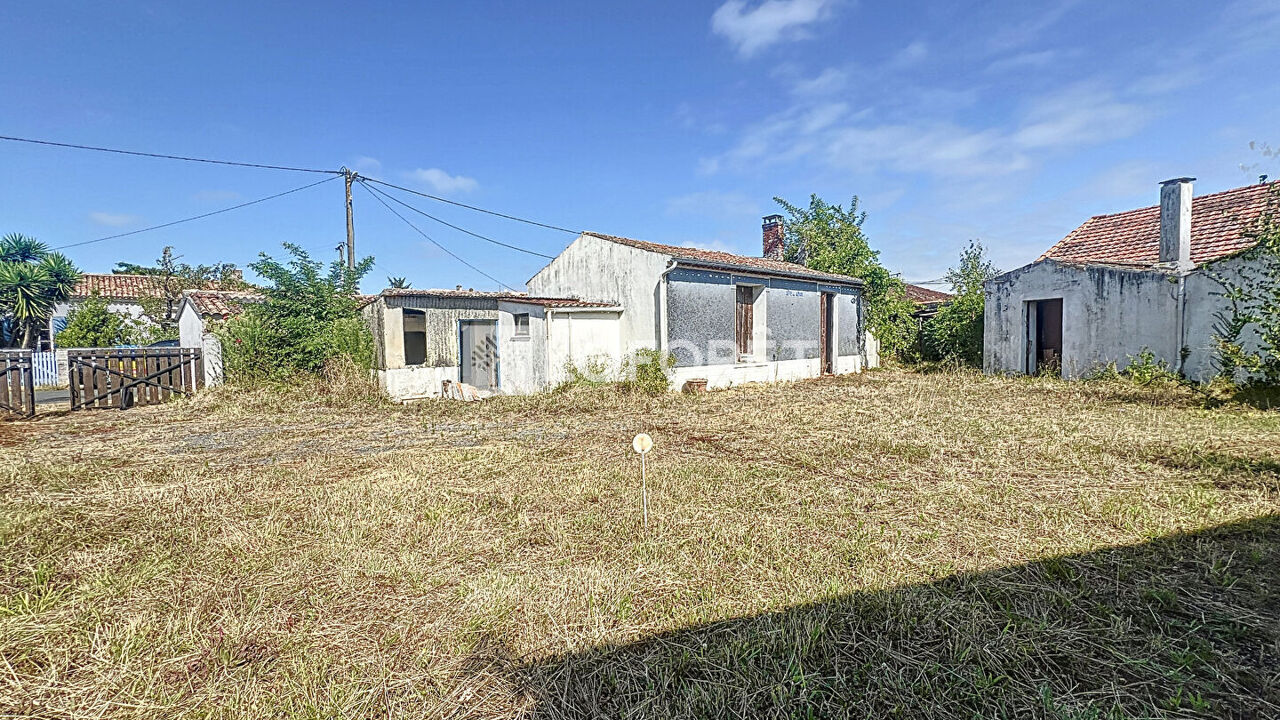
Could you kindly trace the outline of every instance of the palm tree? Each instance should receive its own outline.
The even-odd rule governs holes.
[[[407,289],[411,287],[411,283],[404,277],[389,276],[387,280],[389,288],[400,289]]]
[[[10,329],[10,343],[20,337],[19,347],[33,346],[36,328],[49,319],[56,304],[69,298],[79,278],[79,273],[71,261],[62,254],[50,251],[46,245],[32,238],[12,232],[0,239],[0,318],[8,318]]]

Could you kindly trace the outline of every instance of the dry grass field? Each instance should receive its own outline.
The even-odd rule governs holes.
[[[599,389],[471,404],[385,405],[319,385],[282,392],[221,389],[163,407],[42,415],[30,422],[0,424],[0,717],[119,717],[912,717],[943,718],[1280,717],[1280,413],[1231,406],[1207,409],[1181,390],[888,370],[847,378],[648,400]],[[639,465],[629,441],[640,430],[656,439],[650,459],[651,525],[640,525]]]

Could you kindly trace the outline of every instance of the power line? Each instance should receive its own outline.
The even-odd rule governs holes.
[[[55,251],[121,238],[145,232],[164,228],[212,216],[260,203],[304,190],[336,179],[341,176],[336,175],[310,184],[265,197],[199,215],[127,232],[96,239],[55,247]]]
[[[359,183],[363,188],[394,215],[403,221],[424,238],[464,265],[502,287],[513,290],[515,289],[500,281],[462,258],[428,235],[407,218],[402,215],[387,203],[380,195],[363,183]]]
[[[126,155],[212,164],[300,172],[334,174],[341,175],[343,171],[328,170],[222,160],[163,154],[75,144],[9,136],[0,136],[0,140],[4,140],[48,146],[113,153]]]
[[[362,176],[365,180],[430,199],[487,214],[544,228],[576,235],[581,232],[557,226],[539,222],[470,205],[414,190],[372,178]]]
[[[450,223],[427,213],[405,202],[386,192],[376,188],[367,188],[399,204],[404,207],[439,223],[463,233],[494,244],[523,253],[547,259],[554,259],[554,256],[549,255],[490,238]]]

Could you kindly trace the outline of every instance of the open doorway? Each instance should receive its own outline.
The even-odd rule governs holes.
[[[1027,314],[1028,328],[1028,373],[1060,376],[1062,372],[1062,362],[1063,300],[1060,298],[1029,301]]]

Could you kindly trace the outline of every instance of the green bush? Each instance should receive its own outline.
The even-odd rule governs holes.
[[[623,361],[623,380],[619,383],[620,391],[650,395],[657,395],[667,392],[670,387],[669,371],[674,367],[675,361],[674,355],[651,349],[642,349],[636,351]]]
[[[962,253],[958,267],[949,269],[945,277],[952,287],[954,298],[943,305],[935,316],[925,323],[922,331],[925,359],[981,367],[982,363],[985,307],[984,283],[999,274],[999,270],[987,259],[985,247],[975,239]]]
[[[286,243],[284,247],[292,257],[287,263],[278,262],[264,253],[249,267],[270,283],[263,291],[265,301],[248,306],[243,314],[226,323],[218,332],[223,345],[224,368],[229,381],[245,382],[287,378],[299,374],[319,374],[333,360],[344,357],[366,371],[373,365],[373,339],[358,310],[357,293],[359,279],[372,267],[373,258],[364,258],[353,271],[340,262],[332,263],[327,273],[322,271],[322,263],[311,259],[301,247]]]
[[[55,342],[59,347],[74,348],[97,348],[140,343],[144,338],[137,322],[132,318],[109,310],[107,300],[95,292],[70,313],[66,327],[56,335]]]

